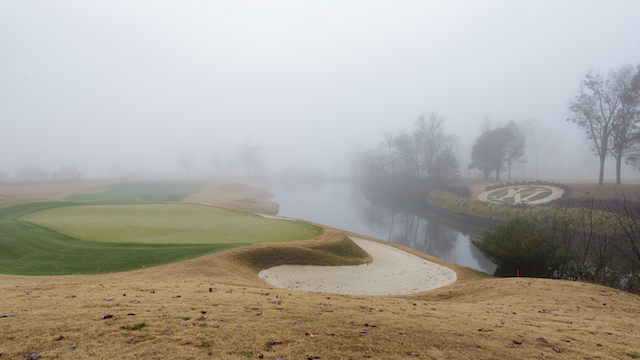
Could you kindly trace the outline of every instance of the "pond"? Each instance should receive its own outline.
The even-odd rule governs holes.
[[[411,248],[445,261],[454,263],[492,274],[495,270],[496,266],[483,256],[470,242],[469,235],[480,230],[445,218],[429,212],[404,208],[385,206],[375,202],[375,195],[367,195],[358,187],[343,183],[320,183],[309,185],[298,185],[280,186],[270,189],[274,196],[271,200],[279,204],[279,216],[301,219],[352,232],[381,239]]]

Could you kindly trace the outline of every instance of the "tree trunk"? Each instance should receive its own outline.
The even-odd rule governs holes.
[[[599,180],[598,187],[603,187],[604,166],[604,165],[606,157],[606,151],[603,151],[601,155],[600,156],[600,161]]]
[[[622,155],[621,157],[620,155],[616,157],[616,185],[621,185],[621,165]]]

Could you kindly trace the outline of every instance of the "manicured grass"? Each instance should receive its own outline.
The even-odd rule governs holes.
[[[67,196],[64,200],[89,204],[124,204],[147,203],[145,204],[168,202],[179,202],[183,200],[191,194],[200,192],[205,185],[213,183],[212,181],[196,180],[177,180],[175,181],[147,181],[125,182],[115,184],[100,194],[75,194]]]
[[[194,258],[208,254],[249,244],[245,243],[223,244],[138,244],[90,242],[81,240],[32,223],[17,220],[18,217],[37,211],[61,207],[71,208],[73,204],[62,202],[48,202],[44,203],[29,203],[0,209],[0,274],[37,275],[91,274],[126,271],[165,264]]]
[[[301,222],[265,218],[228,209],[196,204],[137,204],[135,205],[91,205],[58,207],[21,216],[19,220],[31,222],[79,239],[96,242],[152,244],[227,244],[280,242],[309,239],[322,233],[322,228]]]

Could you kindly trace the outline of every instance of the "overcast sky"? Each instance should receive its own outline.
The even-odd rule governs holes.
[[[0,170],[11,174],[32,162],[51,172],[63,165],[74,165],[94,176],[107,175],[114,164],[123,169],[148,169],[158,173],[177,171],[179,153],[192,152],[198,168],[205,169],[211,152],[226,157],[247,141],[260,146],[271,170],[291,164],[319,167],[327,172],[346,170],[349,154],[356,148],[370,148],[382,140],[383,131],[411,131],[416,117],[434,111],[446,119],[446,131],[461,136],[465,159],[485,116],[505,122],[536,118],[540,127],[553,129],[565,153],[584,148],[583,136],[575,125],[567,123],[567,102],[575,95],[580,80],[588,69],[605,71],[625,65],[640,63],[640,1],[325,1],[6,1],[0,2]],[[578,165],[592,168],[597,177],[597,159],[589,154]]]

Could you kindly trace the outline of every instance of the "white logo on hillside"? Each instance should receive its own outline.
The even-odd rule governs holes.
[[[486,191],[479,195],[478,200],[487,201],[495,203],[507,203],[516,204],[523,203],[534,204],[547,202],[561,197],[564,190],[550,186],[525,185],[527,186],[515,186],[496,189]]]

